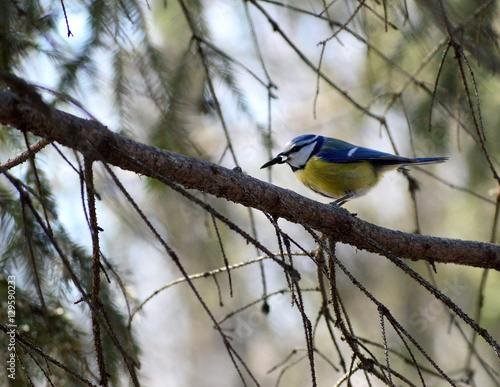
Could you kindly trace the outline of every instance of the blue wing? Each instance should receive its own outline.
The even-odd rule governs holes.
[[[338,163],[350,163],[362,161],[369,161],[375,164],[382,165],[396,165],[419,164],[427,164],[444,162],[449,158],[445,157],[410,158],[407,158],[367,148],[355,146],[355,145],[339,140],[331,138],[325,138],[325,140],[316,156],[327,162]]]

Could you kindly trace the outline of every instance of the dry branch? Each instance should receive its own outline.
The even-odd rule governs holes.
[[[17,128],[77,150],[89,159],[98,160],[120,168],[153,177],[158,174],[177,184],[264,211],[276,218],[282,218],[295,223],[305,224],[313,229],[331,236],[339,241],[361,249],[385,255],[389,252],[394,255],[411,260],[425,260],[443,263],[451,263],[500,270],[500,246],[495,244],[418,235],[383,228],[361,220],[342,208],[320,203],[297,194],[235,171],[204,161],[173,153],[126,138],[109,130],[97,121],[84,119],[56,109],[41,109],[27,98],[22,99],[12,92],[4,91],[0,93],[0,123]]]

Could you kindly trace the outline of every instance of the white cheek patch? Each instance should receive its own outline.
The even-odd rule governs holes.
[[[304,167],[306,163],[309,159],[316,145],[316,142],[312,142],[312,143],[307,145],[303,147],[298,151],[294,153],[289,154],[288,156],[287,163],[292,166],[296,168],[300,168]]]
[[[355,152],[360,148],[358,147],[354,147],[356,148],[352,148],[347,154],[348,157],[352,157]]]

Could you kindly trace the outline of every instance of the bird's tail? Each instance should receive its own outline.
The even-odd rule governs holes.
[[[450,158],[446,157],[426,157],[422,158],[408,158],[408,161],[402,164],[403,166],[406,165],[420,165],[433,164],[442,163],[448,160]]]

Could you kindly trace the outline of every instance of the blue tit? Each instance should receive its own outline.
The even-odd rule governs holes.
[[[317,193],[327,197],[336,199],[334,203],[341,205],[348,200],[366,193],[378,183],[385,172],[402,168],[406,166],[421,165],[445,162],[449,157],[408,158],[353,145],[342,140],[316,135],[308,134],[296,137],[287,144],[284,150],[273,159],[263,165],[261,169],[277,164],[288,163],[298,179],[307,187]]]

